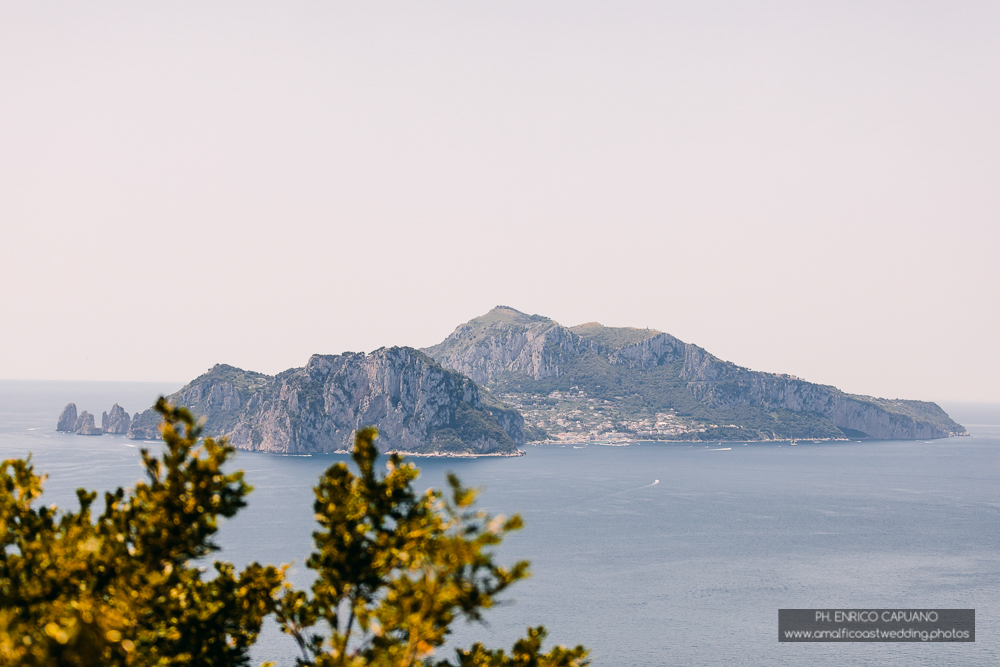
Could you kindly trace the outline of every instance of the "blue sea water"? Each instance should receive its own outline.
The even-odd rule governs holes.
[[[778,443],[705,445],[638,443],[625,447],[529,447],[523,458],[419,459],[421,485],[442,487],[448,470],[457,473],[465,484],[483,488],[480,505],[495,513],[520,513],[527,525],[500,548],[501,561],[531,560],[533,576],[514,587],[505,604],[487,613],[488,626],[458,624],[453,643],[508,647],[530,625],[546,624],[551,642],[591,647],[595,666],[723,665],[997,665],[1000,658],[1000,410],[995,406],[944,406],[971,431],[972,437],[924,442]],[[99,415],[117,401],[131,413],[148,406],[158,393],[175,390],[177,386],[129,383],[0,382],[0,458],[32,455],[37,470],[49,473],[44,502],[74,507],[76,487],[104,490],[133,483],[140,475],[138,447],[157,447],[116,436],[84,437],[54,432],[56,418],[67,401]],[[292,577],[304,584],[311,576],[302,565],[311,547],[313,485],[320,473],[343,456],[288,457],[242,452],[235,459],[255,488],[248,507],[220,530],[221,557],[242,566],[248,562],[296,562]],[[976,608],[976,643],[946,644],[778,644],[778,608]],[[256,648],[253,658],[292,665],[295,649],[291,641],[269,625]]]

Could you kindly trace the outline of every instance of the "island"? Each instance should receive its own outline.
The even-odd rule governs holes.
[[[698,346],[653,329],[603,326],[595,321],[568,328],[542,315],[529,315],[506,306],[500,306],[461,325],[441,343],[421,350],[410,347],[384,347],[367,354],[313,355],[305,365],[271,376],[219,363],[166,399],[204,417],[204,434],[225,437],[240,449],[287,454],[349,452],[358,428],[371,425],[379,430],[379,451],[432,456],[520,456],[525,443],[586,443],[625,444],[639,440],[682,441],[759,441],[792,440],[935,439],[969,434],[933,402],[856,395],[789,375],[755,371],[718,358]],[[102,416],[102,428],[95,428],[93,416],[70,403],[59,418],[57,429],[85,434],[124,433],[131,439],[158,439],[160,416],[152,408],[130,418],[117,404]]]

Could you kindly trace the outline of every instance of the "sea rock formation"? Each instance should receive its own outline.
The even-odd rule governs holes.
[[[753,371],[716,358],[702,348],[653,329],[605,327],[595,322],[568,328],[546,317],[526,314],[500,305],[487,314],[460,326],[440,344],[423,350],[444,366],[465,374],[523,410],[535,426],[551,431],[565,430],[601,412],[615,416],[604,422],[592,418],[590,435],[600,435],[602,429],[622,428],[641,433],[661,426],[678,438],[706,439],[847,438],[926,439],[968,434],[936,404],[918,401],[892,400],[847,394],[834,387],[807,382],[791,376]],[[584,396],[590,405],[566,401]]]
[[[79,416],[77,420],[78,427],[75,432],[79,435],[86,435],[90,436],[97,435],[102,435],[103,431],[95,425],[95,420],[94,415],[84,410]]]
[[[111,409],[110,414],[107,412],[102,413],[101,428],[104,433],[115,434],[125,434],[128,432],[131,420],[128,414],[121,406],[116,403]]]
[[[395,346],[371,352],[312,356],[304,367],[269,376],[219,364],[168,398],[174,404],[186,405],[196,414],[205,415],[205,434],[228,437],[233,445],[248,450],[288,453],[347,451],[352,446],[355,430],[370,424],[379,429],[379,450],[432,454],[481,454],[518,455],[517,444],[525,442],[521,415],[495,401],[483,400],[479,387],[468,378],[445,368],[419,350]],[[150,409],[133,419],[127,437],[146,440],[158,436],[159,415]]]
[[[59,431],[72,432],[76,430],[75,425],[78,417],[77,414],[77,406],[73,403],[68,403],[58,418],[56,430]]]

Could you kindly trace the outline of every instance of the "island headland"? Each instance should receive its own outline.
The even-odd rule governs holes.
[[[518,412],[489,399],[471,379],[443,367],[421,351],[405,347],[391,347],[365,354],[313,355],[304,366],[271,376],[219,364],[167,398],[171,403],[188,406],[195,414],[205,416],[205,434],[228,437],[233,446],[246,450],[280,453],[349,452],[357,429],[371,425],[379,430],[378,449],[418,455],[521,455],[517,445],[524,444],[523,420]],[[148,409],[134,418],[126,436],[133,439],[157,439],[160,415]]]

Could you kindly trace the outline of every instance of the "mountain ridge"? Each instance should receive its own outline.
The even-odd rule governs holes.
[[[595,321],[569,328],[541,315],[528,315],[507,306],[500,306],[459,326],[442,343],[423,349],[445,367],[465,374],[523,412],[530,429],[575,439],[628,438],[642,435],[662,439],[762,440],[795,438],[832,439],[858,438],[926,439],[963,435],[967,432],[934,403],[853,395],[831,386],[808,382],[789,375],[754,371],[720,359],[700,347],[655,330],[604,326]],[[606,419],[594,419],[594,412],[606,413]]]

